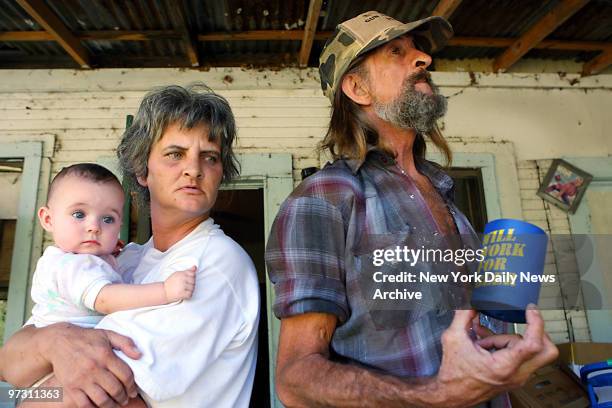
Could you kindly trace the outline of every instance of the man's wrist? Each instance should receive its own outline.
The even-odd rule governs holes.
[[[425,379],[412,379],[407,382],[403,398],[406,403],[411,407],[434,407],[445,406],[440,404],[444,399],[441,394],[442,389],[440,388],[436,377],[432,377]]]
[[[450,408],[453,401],[453,398],[449,399],[449,387],[442,384],[437,377],[430,377],[425,379],[413,379],[408,385],[404,394],[404,398],[407,404],[412,407],[441,408]],[[456,400],[458,396],[455,394],[454,399]]]
[[[58,344],[65,335],[67,330],[71,330],[71,325],[68,323],[62,322],[43,327],[37,330],[35,336],[35,345],[38,357],[43,361],[44,361],[52,367],[53,363],[54,350],[58,350]]]

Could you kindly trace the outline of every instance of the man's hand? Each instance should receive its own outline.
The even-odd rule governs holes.
[[[64,395],[68,400],[72,400],[77,407],[118,407],[137,395],[137,388],[130,368],[114,354],[113,349],[120,350],[132,359],[140,359],[140,354],[131,339],[111,331],[91,329],[85,329],[69,324],[58,324],[46,345],[49,349],[41,350],[43,356],[50,356],[55,377],[64,389]]]
[[[190,299],[194,290],[195,285],[196,265],[186,270],[174,272],[164,283],[164,289],[167,301],[169,303],[179,300]]]
[[[475,311],[460,310],[456,311],[452,324],[444,333],[442,337],[443,357],[440,369],[436,378],[437,386],[442,394],[441,398],[446,400],[445,396],[455,396],[447,399],[457,407],[470,406],[489,399],[502,392],[522,386],[533,372],[539,368],[554,361],[558,355],[558,350],[544,331],[544,321],[535,307],[529,307],[526,312],[527,326],[524,336],[516,335],[490,335],[480,327],[476,332],[482,338],[474,342],[469,336],[469,330],[476,313]]]
[[[71,399],[70,395],[64,394],[62,400],[63,401],[24,401],[17,406],[20,408],[74,408],[79,406]],[[137,398],[130,398],[128,404],[123,406],[125,408],[147,408],[146,404],[140,396],[135,397]],[[61,387],[61,385],[55,376],[53,376],[40,385],[40,387]],[[116,405],[107,405],[110,406],[117,406]],[[86,406],[92,406],[91,404]]]

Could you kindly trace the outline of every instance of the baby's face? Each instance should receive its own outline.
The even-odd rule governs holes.
[[[47,209],[47,214],[40,217],[43,227],[52,234],[56,246],[67,252],[84,254],[105,255],[112,253],[116,246],[120,230],[124,197],[123,189],[114,182],[98,183],[75,176],[67,176],[57,185]]]

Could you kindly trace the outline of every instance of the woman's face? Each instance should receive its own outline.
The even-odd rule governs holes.
[[[150,194],[151,210],[152,216],[161,217],[166,221],[176,220],[178,222],[200,217],[204,219],[208,218],[210,210],[215,203],[223,171],[221,158],[220,144],[208,141],[209,131],[208,126],[202,125],[189,129],[181,129],[176,123],[168,127],[158,142],[153,145],[148,160],[148,173],[146,178],[138,178],[139,183],[148,188]]]

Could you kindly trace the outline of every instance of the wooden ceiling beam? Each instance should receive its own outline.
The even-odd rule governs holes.
[[[75,33],[81,40],[99,40],[122,41],[140,41],[163,40],[179,40],[183,38],[181,34],[172,30],[157,30],[135,31],[118,31],[110,30],[108,31],[86,31]]]
[[[301,67],[306,67],[309,59],[316,31],[322,4],[322,0],[310,0],[310,2],[307,17],[303,35],[301,47],[298,59],[298,65]]]
[[[229,33],[225,32],[214,32],[198,35],[196,40],[204,42],[227,41],[265,41],[302,40],[305,32],[301,30],[255,30]],[[174,30],[157,30],[131,31],[112,30],[108,31],[85,31],[75,32],[74,36],[80,40],[139,41],[166,40],[179,40],[183,37]],[[612,49],[612,42],[585,41],[544,40],[533,47],[539,49],[586,51],[604,51]],[[517,40],[513,38],[479,37],[454,37],[449,40],[448,46],[495,48],[507,48]],[[0,41],[17,42],[55,41],[54,37],[46,31],[0,31]],[[326,31],[315,33],[314,40],[326,40],[333,32]]]
[[[0,33],[0,41],[20,41],[27,42],[50,41],[55,41],[54,37],[46,31],[5,31]]]
[[[495,60],[493,64],[493,72],[505,71],[539,43],[574,14],[587,4],[589,0],[562,0],[559,4],[540,19],[519,38],[505,51],[498,57]]]
[[[78,64],[82,68],[90,68],[90,58],[87,51],[76,37],[72,34],[68,28],[47,5],[43,0],[17,0],[18,4],[41,26],[55,39],[59,44]]]
[[[547,40],[544,40],[533,47],[537,49],[568,50],[581,51],[600,51],[612,48],[612,42],[584,41]],[[505,48],[513,44],[517,40],[512,38],[478,37],[453,37],[448,41],[448,46],[478,47],[489,48]]]
[[[611,65],[612,65],[612,49],[603,52],[591,60],[585,63],[581,74],[585,76],[599,73],[604,69]]]
[[[144,41],[168,39],[174,40],[183,38],[181,34],[173,30],[146,30],[142,31],[128,30],[113,30],[105,31],[102,30],[98,31],[85,31],[75,32],[74,36],[81,40],[100,40],[123,41]],[[252,30],[254,31],[231,32],[212,32],[197,35],[196,39],[203,42],[218,41],[234,41],[251,40],[255,41],[262,40],[268,41],[283,40],[294,40],[298,41],[304,39],[304,31],[300,30]],[[55,37],[45,31],[0,31],[0,41],[55,41]],[[332,31],[316,32],[313,40],[325,40],[332,35]]]
[[[199,41],[207,42],[210,41],[256,41],[260,40],[271,41],[296,40],[303,40],[305,33],[303,30],[251,30],[253,31],[230,32],[212,32],[204,34],[199,34],[197,37]],[[325,40],[330,37],[333,33],[332,31],[327,31],[323,32],[317,32],[313,35],[315,40]]]
[[[453,14],[457,8],[462,2],[462,0],[440,0],[431,15],[434,16],[440,16],[448,20]]]
[[[196,67],[200,66],[200,60],[199,62],[197,43],[195,40],[195,36],[189,31],[187,19],[183,11],[182,2],[167,2],[167,8],[171,16],[175,23],[175,27],[182,37],[184,45],[185,45],[188,59],[191,66]]]

